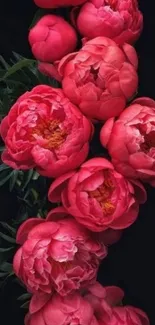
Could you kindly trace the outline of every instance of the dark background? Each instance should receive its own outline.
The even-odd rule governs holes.
[[[120,242],[111,248],[107,260],[101,266],[99,274],[99,280],[104,284],[112,285],[113,284],[120,286],[125,290],[126,296],[125,302],[141,308],[146,311],[151,321],[151,325],[155,325],[155,310],[154,306],[155,302],[154,296],[155,288],[155,269],[154,264],[155,252],[155,189],[148,188],[148,201],[141,209],[139,217],[136,223],[125,232]],[[22,0],[1,0],[0,7],[0,53],[5,59],[9,59],[13,50],[27,57],[31,57],[31,53],[28,45],[27,38],[28,29],[30,25],[37,8],[35,6],[32,0],[20,1]],[[139,87],[139,96],[149,96],[155,99],[155,0],[139,0],[140,8],[144,15],[144,30],[141,37],[136,46],[139,59],[139,76],[140,80]],[[16,284],[12,284],[11,280],[0,293],[0,321],[1,325],[9,325],[11,324],[22,325],[24,312],[19,307],[20,303],[16,300],[22,289]],[[16,211],[16,199],[13,194],[9,196],[7,187],[0,190],[0,206],[1,208],[0,219],[7,219],[13,217]]]

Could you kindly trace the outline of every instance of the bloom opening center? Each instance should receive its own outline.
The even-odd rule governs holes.
[[[67,135],[67,131],[66,130],[61,128],[60,125],[60,121],[58,120],[53,120],[51,121],[40,121],[35,128],[34,127],[31,134],[34,140],[35,139],[39,136],[43,137],[44,140],[47,140],[44,146],[47,149],[55,149],[59,148],[66,139]]]
[[[105,176],[104,183],[95,190],[94,191],[90,191],[89,194],[91,198],[95,198],[97,200],[101,207],[103,212],[105,215],[109,215],[113,213],[115,209],[115,207],[113,203],[111,201],[111,196],[113,192],[115,187],[113,182],[111,178],[107,175],[105,173]]]
[[[141,149],[145,152],[147,153],[152,147],[155,147],[155,131],[150,132],[149,134],[145,134],[144,137],[144,141],[145,139],[144,143],[141,144]]]

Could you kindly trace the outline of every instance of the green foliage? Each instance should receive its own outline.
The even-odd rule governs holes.
[[[6,281],[10,278],[15,279],[12,267],[12,263],[13,257],[18,247],[15,239],[17,230],[21,223],[30,217],[45,217],[50,207],[50,204],[47,199],[47,194],[50,183],[51,185],[51,180],[41,176],[32,168],[28,171],[14,170],[1,162],[0,169],[0,187],[7,186],[8,194],[14,193],[18,201],[18,205],[15,218],[11,219],[12,210],[10,213],[10,218],[8,222],[0,222],[0,288],[5,285]],[[30,90],[35,86],[39,84],[45,84],[57,87],[60,85],[55,81],[41,74],[38,70],[36,61],[24,58],[17,53],[13,53],[13,59],[8,63],[0,55],[0,120],[5,116],[6,116],[14,102],[25,92]],[[29,302],[30,295],[26,294],[18,298],[23,302],[21,307],[26,308]],[[1,140],[0,152],[4,151],[4,146]]]
[[[11,64],[6,62],[0,55],[0,67],[1,65],[0,72],[0,120],[7,114],[10,109],[12,105],[17,99],[21,95],[25,92],[31,90],[35,86],[41,84],[45,84],[50,85],[53,87],[57,87],[59,86],[58,82],[51,78],[45,76],[38,71],[37,66],[37,60],[27,59],[18,54],[13,51],[13,59],[11,60]]]

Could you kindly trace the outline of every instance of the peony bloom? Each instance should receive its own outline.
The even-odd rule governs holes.
[[[47,15],[42,17],[30,31],[29,34],[29,42],[31,46],[32,52],[35,58],[41,61],[49,62],[49,63],[63,58],[63,56],[75,50],[77,42],[77,38],[76,33],[72,26],[62,18],[58,16],[54,15]]]
[[[138,8],[137,0],[90,0],[84,4],[81,9],[77,19],[77,26],[81,34],[85,37],[91,39],[100,36],[108,37],[114,40],[117,44],[121,44],[128,43],[133,44],[139,37],[141,33],[143,25],[143,17],[141,13]]]
[[[100,325],[150,325],[147,315],[141,310],[137,308],[130,306],[120,306],[124,295],[123,291],[120,288],[112,286],[103,288],[98,282],[88,288],[88,292],[86,293],[85,298],[90,304],[94,310],[94,314],[97,320]]]
[[[35,4],[40,7],[43,8],[53,8],[62,7],[75,6],[83,4],[86,0],[34,0]]]
[[[48,302],[44,302],[40,297],[35,298],[33,297],[30,304],[30,308],[29,312],[26,316],[25,321],[25,325],[61,325],[69,325],[73,324],[80,325],[99,325],[94,315],[93,309],[88,301],[83,298],[77,291],[76,293],[63,297],[57,294],[53,295]]]
[[[15,273],[25,284],[29,292],[36,294],[41,294],[43,301],[50,294],[56,291],[61,295],[64,296],[79,288],[84,288],[95,281],[100,261],[103,258],[107,255],[107,251],[104,245],[95,239],[90,232],[80,225],[78,223],[59,208],[60,210],[60,219],[57,218],[57,221],[51,221],[52,212],[48,215],[47,220],[36,218],[29,219],[21,225],[17,233],[16,242],[22,245],[17,252],[14,258],[13,265]],[[66,216],[65,219],[61,217]]]
[[[42,175],[50,177],[56,177],[79,166],[86,159],[89,149],[89,144],[88,142],[92,133],[92,127],[90,123],[68,99],[64,95],[61,89],[56,89],[48,86],[40,85],[32,89],[32,91],[28,92],[21,96],[13,106],[6,117],[2,120],[1,127],[1,135],[6,145],[6,148],[2,155],[2,161],[15,169],[21,169],[25,170],[36,167],[38,172]]]
[[[58,67],[59,73],[62,77],[62,85],[65,95],[75,104],[76,104],[85,115],[92,119],[101,120],[107,120],[108,118],[118,116],[126,106],[126,102],[134,95],[137,89],[138,81],[138,77],[136,72],[137,66],[137,56],[133,47],[125,43],[122,47],[118,47],[114,41],[104,37],[99,37],[85,43],[85,44],[79,52],[70,54],[61,60]]]
[[[146,192],[142,185],[137,181],[133,185],[120,174],[116,172],[112,164],[107,160],[103,158],[93,158],[84,163],[77,172],[71,172],[64,175],[54,181],[49,190],[49,200],[52,202],[57,202],[61,201],[68,212],[75,217],[77,221],[89,229],[95,232],[100,232],[110,228],[115,229],[123,229],[129,227],[137,218],[139,210],[139,203],[144,203],[146,199]]]
[[[112,158],[112,161],[115,166],[117,171],[129,178],[137,179],[138,178],[155,186],[155,101],[151,99],[147,98],[139,98],[120,115],[119,119],[115,123],[114,119],[109,119],[102,128],[100,137],[102,145],[108,149],[110,154]]]
[[[131,306],[126,306],[124,307],[117,307],[113,308],[113,312],[111,317],[108,322],[107,320],[106,322],[102,321],[98,324],[103,325],[150,325],[149,319],[148,318],[146,314],[141,310],[137,308],[135,308]]]

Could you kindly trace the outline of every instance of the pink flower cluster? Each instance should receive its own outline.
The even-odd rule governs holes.
[[[16,240],[20,247],[15,254],[13,262],[14,272],[32,295],[28,313],[25,319],[25,325],[149,325],[149,321],[145,313],[131,306],[122,306],[123,291],[116,287],[102,287],[96,280],[100,264],[108,252],[107,246],[111,245],[119,240],[124,229],[133,224],[138,216],[140,204],[146,203],[147,195],[141,180],[155,186],[155,102],[148,98],[140,98],[130,103],[137,92],[138,82],[137,68],[138,62],[136,51],[132,45],[139,37],[143,26],[143,19],[135,0],[35,0],[36,4],[43,8],[54,8],[68,6],[75,6],[70,13],[74,27],[61,17],[51,14],[43,16],[29,31],[29,41],[34,57],[40,61],[38,67],[41,72],[62,82],[62,88],[55,88],[45,85],[38,85],[18,98],[0,125],[0,132],[5,145],[1,158],[4,163],[14,169],[27,170],[35,168],[40,175],[55,179],[49,187],[48,196],[49,201],[58,204],[56,208],[49,211],[46,218],[29,218],[19,227]],[[102,122],[100,137],[101,144],[107,149],[111,160],[104,158],[102,154],[87,160],[92,145],[91,141],[95,131],[94,126],[98,121]],[[77,31],[84,37],[77,51]]]
[[[29,312],[26,316],[25,321],[25,325],[31,325],[36,324],[49,325],[53,324],[58,325],[62,324],[65,325],[71,324],[84,325],[149,325],[149,321],[145,313],[139,309],[129,306],[121,306],[122,299],[124,295],[123,291],[120,288],[112,286],[103,288],[98,282],[94,285],[90,285],[85,292],[80,294],[76,292],[65,297],[62,297],[57,294],[55,294],[50,298],[45,299],[41,297],[38,300],[34,295],[30,303],[30,308]]]

